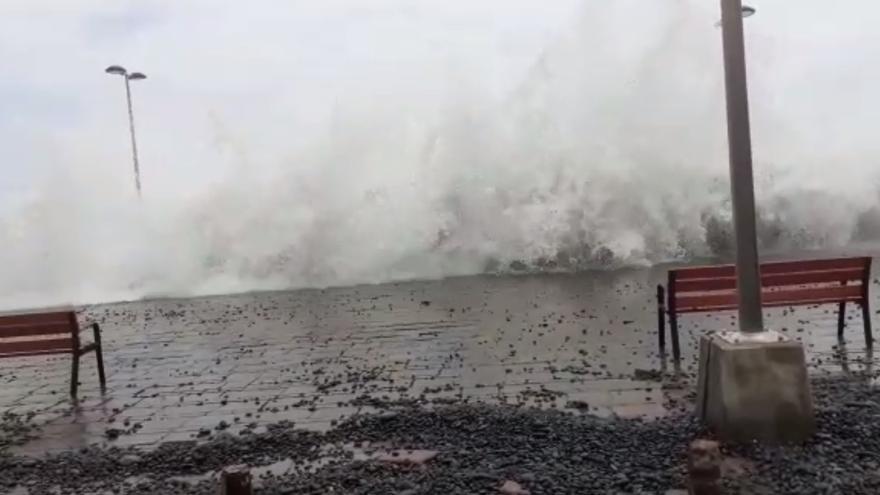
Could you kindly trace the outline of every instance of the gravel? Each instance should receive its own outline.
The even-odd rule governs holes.
[[[14,446],[23,444],[37,435],[38,429],[32,422],[33,414],[24,415],[20,415],[10,412],[4,412],[0,417],[0,456],[8,448]]]
[[[169,442],[150,452],[130,448],[86,448],[36,459],[0,453],[0,490],[26,487],[29,494],[119,493],[216,494],[216,472],[226,466],[243,463],[255,468],[258,494],[499,494],[502,487],[517,487],[532,494],[625,494],[664,493],[685,488],[685,450],[693,438],[712,438],[690,415],[677,415],[650,421],[595,417],[572,410],[562,411],[501,405],[447,404],[389,404],[383,412],[352,417],[324,433],[297,429],[290,423],[273,424],[265,431],[239,436],[223,431],[207,441]],[[723,446],[725,493],[772,494],[880,494],[880,397],[864,376],[841,379],[818,379],[813,382],[818,430],[814,438],[803,445],[783,447],[748,446]],[[376,459],[394,449],[437,451],[437,455],[415,463],[390,463]],[[4,444],[21,432],[22,419],[7,415],[1,420]],[[257,468],[281,462],[281,470]]]

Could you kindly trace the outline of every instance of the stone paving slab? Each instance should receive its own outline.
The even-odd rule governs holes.
[[[684,359],[679,369],[657,353],[655,286],[666,274],[662,268],[601,273],[518,276],[486,276],[347,288],[146,301],[82,307],[80,317],[101,322],[109,387],[105,396],[99,393],[94,360],[90,354],[81,361],[79,400],[74,404],[67,396],[70,362],[67,356],[0,360],[0,413],[31,414],[42,429],[40,437],[18,448],[19,453],[35,455],[94,444],[135,445],[149,449],[162,442],[208,438],[221,430],[235,433],[283,420],[293,421],[300,426],[324,431],[341,418],[376,410],[370,400],[388,402],[417,399],[430,402],[451,399],[565,408],[576,402],[594,414],[652,417],[664,415],[671,404],[688,393],[639,370],[695,374],[698,337],[705,332],[735,326],[735,313],[682,317],[681,330]],[[813,372],[853,372],[873,367],[875,360],[863,345],[860,312],[851,306],[844,343],[836,338],[836,306],[767,310],[767,324],[805,342]],[[880,308],[877,280],[872,286],[874,306]]]

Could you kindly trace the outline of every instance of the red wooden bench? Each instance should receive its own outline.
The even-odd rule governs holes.
[[[871,257],[848,258],[765,263],[761,264],[762,305],[766,307],[830,304],[838,303],[838,336],[843,337],[845,306],[848,301],[861,305],[866,343],[870,348],[872,341],[869,298]],[[677,319],[679,314],[733,310],[738,309],[738,298],[736,292],[735,265],[722,265],[684,268],[669,270],[666,291],[662,285],[657,286],[659,343],[661,351],[665,350],[665,315],[669,316],[674,359],[678,360],[680,356]]]
[[[102,392],[106,387],[99,324],[92,323],[94,342],[83,345],[80,341],[80,326],[74,311],[58,311],[56,312],[17,314],[0,316],[0,358],[17,358],[31,356],[61,354],[72,354],[72,368],[70,390],[71,396],[76,397],[79,371],[79,360],[82,355],[94,351],[96,355],[99,378]]]

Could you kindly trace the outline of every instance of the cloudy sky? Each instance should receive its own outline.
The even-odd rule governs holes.
[[[100,161],[127,168],[128,148],[122,80],[102,73],[107,64],[118,64],[147,73],[148,79],[133,86],[146,188],[191,180],[222,164],[226,155],[246,154],[253,162],[284,152],[315,135],[315,128],[356,88],[357,97],[382,97],[397,92],[433,94],[443,91],[453,78],[495,89],[508,88],[519,79],[541,50],[570,25],[579,12],[579,0],[480,2],[373,0],[263,0],[252,2],[205,0],[75,0],[5,0],[0,5],[0,141],[4,159],[0,165],[0,189],[7,191],[31,187],[41,174],[59,167],[85,166]]]
[[[4,0],[0,5],[0,145],[4,158],[0,166],[0,191],[20,191],[32,188],[41,175],[59,168],[72,172],[95,163],[110,164],[108,175],[125,168],[128,150],[121,80],[104,74],[101,69],[112,63],[148,73],[149,79],[133,87],[146,183],[166,187],[205,180],[230,160],[260,163],[275,159],[318,134],[334,110],[353,99],[383,99],[395,94],[397,101],[435,101],[453,85],[474,85],[489,95],[502,95],[517,84],[542,51],[573,29],[580,16],[603,16],[602,2],[583,0],[486,0],[473,2],[432,0],[263,0],[248,2],[208,0]],[[844,8],[813,0],[796,2],[758,1],[759,16],[750,20],[761,42],[756,59],[781,47],[789,52],[771,57],[776,79],[812,81],[862,95],[878,71],[866,62],[878,59],[878,3],[853,0]],[[718,14],[714,2],[667,0],[646,5],[633,1],[632,18],[614,29],[627,29],[637,39],[647,17],[669,9],[696,10],[705,22]],[[834,61],[827,73],[804,73],[829,59]],[[791,84],[792,93],[816,88]],[[856,70],[864,76],[860,82],[852,79]],[[108,179],[123,180],[124,176],[106,175]]]

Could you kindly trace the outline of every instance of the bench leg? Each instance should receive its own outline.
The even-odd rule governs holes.
[[[872,330],[869,302],[865,301],[862,305],[862,313],[864,326],[865,342],[867,347],[871,348],[873,343]]]
[[[842,339],[844,334],[845,318],[845,310],[846,302],[840,302],[838,312],[838,338]]]
[[[658,325],[658,334],[659,348],[661,353],[665,352],[665,291],[663,285],[657,285],[657,299],[658,307],[657,311]]]
[[[70,391],[71,397],[75,399],[77,396],[77,392],[79,375],[79,361],[80,355],[77,349],[72,353],[72,365],[71,376]]]
[[[100,384],[102,393],[106,391],[106,382],[104,366],[100,333],[100,329],[98,323],[92,324],[93,330],[93,336],[96,347],[95,351]]]
[[[670,314],[670,327],[672,343],[673,351],[673,356],[675,361],[680,361],[680,353],[679,340],[678,327],[677,316],[673,310]]]

